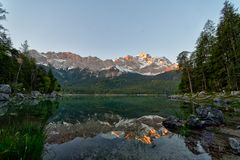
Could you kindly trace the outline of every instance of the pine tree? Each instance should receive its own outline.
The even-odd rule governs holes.
[[[192,84],[191,73],[192,67],[191,62],[188,56],[191,53],[187,51],[184,51],[180,53],[177,58],[177,62],[179,66],[179,68],[183,73],[183,75],[182,80],[184,84],[185,78],[186,80],[185,76],[187,76],[189,87],[189,89],[192,95],[193,91]]]
[[[218,59],[222,61],[222,67],[222,71],[224,67],[225,72],[226,72],[227,82],[224,83],[223,86],[225,85],[226,89],[233,90],[238,90],[239,88],[239,84],[238,82],[239,78],[238,76],[240,72],[240,68],[239,63],[240,63],[239,46],[237,39],[238,39],[240,31],[239,28],[240,23],[239,22],[239,14],[235,11],[237,11],[232,4],[228,1],[226,1],[223,8],[221,12],[222,15],[220,19],[220,22],[217,29],[217,42],[216,46],[215,57],[219,57]],[[220,76],[224,76],[223,74]]]
[[[200,77],[196,80],[201,80],[201,90],[207,90],[208,87],[207,83],[208,83],[207,79],[209,78],[209,73],[211,72],[208,70],[212,68],[209,68],[210,58],[215,40],[215,30],[214,23],[210,20],[208,20],[205,25],[204,28],[199,37],[196,44],[197,44],[196,49],[195,51],[196,55],[195,61],[196,65],[194,69],[197,73],[199,76]]]

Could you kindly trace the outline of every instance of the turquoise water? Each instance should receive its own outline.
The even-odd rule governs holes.
[[[165,128],[158,122],[162,121],[160,117],[166,117],[170,115],[174,115],[183,119],[192,113],[192,106],[190,105],[175,101],[168,100],[167,97],[149,96],[76,96],[74,97],[66,97],[59,101],[59,107],[55,113],[48,120],[48,137],[45,149],[44,159],[48,160],[53,159],[84,159],[115,159],[119,160],[132,159],[144,160],[151,159],[175,159],[185,160],[188,159],[212,159],[199,144],[199,152],[194,154],[187,146],[184,137],[170,132],[163,134]],[[154,130],[154,135],[149,135],[150,130]],[[147,138],[143,136],[149,136],[149,142]],[[155,116],[155,119],[150,119]]]
[[[135,118],[140,117],[146,115],[158,115],[164,117],[166,117],[170,115],[174,115],[180,118],[185,119],[188,115],[192,113],[192,108],[189,104],[185,104],[181,102],[174,101],[170,101],[167,97],[151,96],[92,96],[75,96],[71,97],[66,97],[59,101],[59,108],[54,116],[50,117],[49,121],[62,121],[73,122],[78,120],[80,121],[93,115],[97,113],[98,114],[110,113],[119,115],[124,118]]]
[[[197,149],[192,149],[185,137],[171,132],[162,126],[162,117],[174,115],[182,119],[186,119],[186,117],[194,111],[194,106],[180,102],[167,100],[167,97],[149,96],[68,96],[57,100],[39,101],[33,101],[16,105],[6,105],[1,107],[0,112],[0,117],[1,127],[13,126],[34,123],[45,128],[46,136],[46,143],[44,147],[43,160],[68,160],[66,159],[93,160],[104,159],[108,160],[112,159],[123,160],[137,159],[142,160],[153,159],[162,159],[166,160],[177,159],[183,160],[188,159],[211,159],[211,157],[205,150],[198,141],[196,143]]]

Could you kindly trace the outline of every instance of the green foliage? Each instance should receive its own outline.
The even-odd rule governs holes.
[[[185,62],[183,58],[178,60],[180,68],[183,72],[183,75],[179,87],[182,92],[190,92],[190,86],[186,85],[192,83],[193,92],[196,92],[204,90],[209,91],[216,91],[218,92],[224,90],[228,91],[235,90],[239,90],[240,80],[240,16],[239,14],[232,4],[228,1],[226,1],[221,12],[220,22],[215,29],[213,22],[209,20],[205,24],[204,28],[199,37],[196,44],[196,50],[192,54],[190,58],[185,57]],[[178,57],[182,58],[181,57],[182,53],[180,53]]]
[[[27,104],[21,104],[21,106],[9,105],[8,110],[6,114],[0,117],[0,132],[0,159],[6,160],[23,159],[21,160],[37,159],[35,160],[41,159],[42,155],[45,136],[43,130],[44,125],[50,116],[55,112],[58,107],[58,102],[50,101],[40,101],[37,105]]]
[[[191,132],[190,128],[186,125],[185,125],[179,129],[178,132],[181,136],[187,137],[190,136]]]
[[[177,60],[179,67],[179,69],[183,72],[182,77],[182,79],[185,79],[185,82],[181,82],[180,85],[180,89],[184,89],[184,87],[187,91],[188,89],[191,93],[193,92],[192,87],[192,80],[191,76],[192,68],[191,58],[188,55],[191,53],[187,51],[184,51],[182,52],[178,55]]]
[[[54,90],[58,90],[58,92],[61,88],[51,72],[50,70],[47,74],[46,70],[42,68],[37,66],[34,60],[35,59],[30,58],[26,55],[21,53],[18,53],[18,55],[12,55],[14,54],[12,50],[9,50],[5,52],[0,52],[0,64],[1,62],[0,71],[0,83],[7,83],[12,85],[16,92],[23,91],[24,93],[24,91],[28,92],[34,90],[38,90],[42,92],[43,93],[50,93]],[[7,52],[11,55],[12,56],[10,56],[6,54]]]
[[[79,69],[70,70],[70,71],[61,70],[57,70],[52,68],[53,73],[60,82],[63,87],[64,91],[69,93],[92,94],[172,94],[178,92],[177,88],[179,81],[180,73],[176,72],[169,72],[155,76],[144,76],[137,74],[131,73],[127,74],[123,74],[120,76],[111,78],[91,76],[88,71],[84,71]]]
[[[26,126],[16,127],[5,129],[1,129],[0,132],[0,137],[1,141],[0,146],[0,155],[1,159],[9,160],[14,159],[21,159],[25,160],[32,159],[41,159],[42,150],[43,150],[44,139],[44,135],[42,131],[39,127],[32,125],[28,125]]]

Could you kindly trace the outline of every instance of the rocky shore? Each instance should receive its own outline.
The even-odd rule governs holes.
[[[16,93],[14,92],[9,84],[0,84],[0,116],[2,116],[6,113],[8,109],[7,105],[10,104],[18,105],[26,103],[36,104],[41,101],[44,100],[51,99],[49,100],[54,100],[59,97],[61,97],[61,96],[58,92],[54,91],[51,93],[47,94],[43,94],[38,91],[32,91],[29,93],[19,93],[21,92]]]
[[[163,125],[168,129],[174,132],[179,132],[183,128],[188,128],[191,133],[187,138],[192,146],[193,151],[197,146],[197,140],[199,140],[203,147],[211,154],[218,159],[240,159],[240,95],[240,91],[233,91],[229,93],[209,93],[202,91],[203,92],[196,93],[192,95],[188,94],[180,95],[173,95],[168,97],[172,100],[182,101],[185,103],[190,103],[195,105],[193,113],[187,119],[183,120],[176,117],[171,116],[167,118],[163,121]]]

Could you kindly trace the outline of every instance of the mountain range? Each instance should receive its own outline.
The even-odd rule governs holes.
[[[35,59],[36,63],[47,70],[51,69],[54,75],[58,80],[64,90],[69,93],[117,93],[129,93],[133,94],[146,93],[171,93],[176,92],[180,77],[180,73],[176,71],[178,66],[172,63],[165,57],[153,57],[146,53],[141,53],[136,56],[127,56],[118,58],[114,60],[102,60],[96,57],[88,56],[90,57],[82,57],[79,55],[69,52],[62,52],[56,53],[54,52],[40,53],[35,50],[30,50],[29,55]]]
[[[109,59],[107,60],[102,60],[97,57],[87,56],[89,57],[81,57],[80,55],[69,52],[62,52],[56,53],[54,52],[40,53],[35,50],[30,50],[29,52],[30,56],[36,59],[37,64],[47,66],[51,66],[57,69],[69,70],[78,68],[81,69],[86,69],[98,76],[99,72],[105,72],[107,77],[119,76],[123,73],[136,73],[138,74],[152,76],[177,69],[177,65],[172,63],[165,57],[153,57],[146,53],[142,52],[136,56],[132,56],[128,55],[124,57],[120,57],[114,60]]]

